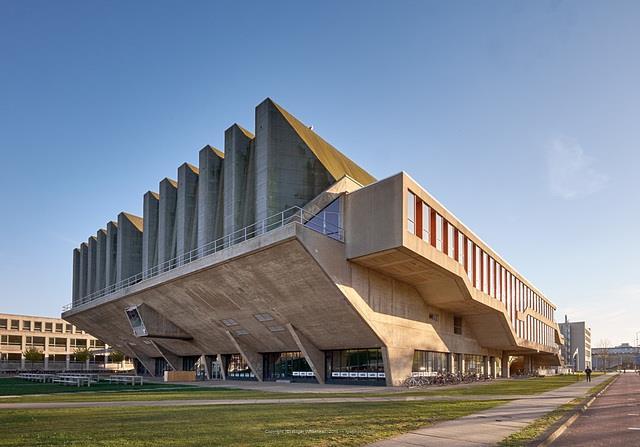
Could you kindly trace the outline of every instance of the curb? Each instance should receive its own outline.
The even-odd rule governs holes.
[[[597,393],[588,397],[588,401],[574,410],[572,415],[563,423],[554,430],[541,442],[535,445],[537,447],[548,447],[572,425],[578,418],[582,414],[592,405],[595,400],[599,397],[620,377],[618,373],[604,388]]]

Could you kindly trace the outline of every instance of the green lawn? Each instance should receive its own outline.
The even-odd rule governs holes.
[[[33,382],[22,379],[10,377],[12,378],[0,378],[0,396],[15,395],[47,394],[52,393],[70,393],[83,392],[89,389],[95,392],[118,391],[131,390],[133,387],[129,385],[119,384],[111,384],[104,382],[96,384],[89,388],[85,387],[65,386],[60,384]],[[159,383],[146,383],[141,387],[136,385],[135,389],[154,390],[162,390],[163,388],[176,389],[176,388],[185,389],[194,388],[186,385],[175,385]]]
[[[536,394],[576,382],[576,376],[552,376],[554,377],[503,380],[471,385],[461,385],[448,389],[444,389],[437,387],[409,390],[392,393],[382,391],[366,393],[293,393],[245,390],[230,388],[216,388],[154,383],[134,387],[122,385],[99,384],[90,388],[82,387],[70,387],[57,384],[44,384],[29,382],[19,379],[0,378],[0,396],[17,395],[22,396],[7,398],[0,398],[0,402],[53,402],[138,401],[190,399],[258,399],[271,398],[286,399],[312,397],[362,397],[385,396],[425,396],[436,395],[461,397],[468,396],[512,396]]]
[[[0,410],[0,446],[102,446],[106,447],[125,446],[130,447],[153,446],[279,446],[357,446],[402,433],[437,422],[456,418],[496,406],[501,401],[456,401],[452,402],[419,402],[304,405],[300,404],[254,405],[214,407],[94,408],[39,410]]]

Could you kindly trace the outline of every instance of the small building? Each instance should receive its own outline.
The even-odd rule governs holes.
[[[110,361],[109,357],[113,350],[102,341],[62,319],[46,317],[10,314],[0,314],[0,371],[13,371],[23,369],[63,370],[80,369],[132,369],[134,364],[128,359],[122,362],[114,363]],[[42,361],[33,363],[26,361],[24,353],[29,348],[35,348],[42,353]],[[75,352],[79,349],[88,349],[95,355],[83,362],[75,362]]]
[[[564,343],[561,347],[561,353],[565,366],[571,368],[575,371],[582,371],[588,367],[592,368],[591,330],[587,327],[585,322],[570,322],[565,314],[565,321],[559,324],[560,331],[564,338]]]

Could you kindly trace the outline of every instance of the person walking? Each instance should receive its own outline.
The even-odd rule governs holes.
[[[586,380],[587,382],[591,382],[591,375],[592,371],[590,367],[587,367],[584,371],[586,375]]]

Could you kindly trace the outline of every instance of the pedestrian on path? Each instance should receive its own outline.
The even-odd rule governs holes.
[[[587,367],[584,371],[586,375],[586,380],[587,382],[591,382],[591,375],[592,371],[590,367]]]

